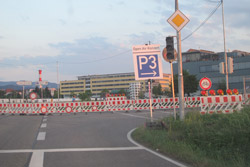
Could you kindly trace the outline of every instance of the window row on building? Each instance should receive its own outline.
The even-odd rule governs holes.
[[[200,71],[201,73],[212,72],[219,72],[219,64],[217,65],[212,65],[200,66]],[[242,62],[238,63],[234,63],[234,71],[241,70],[250,69],[250,62]]]
[[[130,84],[131,83],[139,83],[140,85],[140,89],[141,89],[145,92],[147,88],[147,81],[136,81],[135,78],[134,72],[130,72],[132,73],[124,73],[112,74],[96,75],[80,76],[79,75],[78,80],[68,81],[61,81],[60,84],[60,91],[62,95],[66,96],[70,95],[71,92],[80,93],[78,92],[83,92],[86,90],[91,90],[92,94],[96,95],[100,95],[101,91],[105,89],[109,90],[110,92],[113,91],[118,91],[122,89],[127,90],[129,90]],[[161,84],[162,82],[162,87],[166,87],[169,86],[169,82],[172,80],[168,78],[171,76],[168,74],[163,74],[164,78],[158,82]],[[75,86],[76,83],[80,85]],[[78,89],[81,88],[81,90]],[[77,82],[80,81],[82,82]]]
[[[73,83],[69,82],[63,82],[65,83],[61,83],[61,85],[75,85],[84,84],[84,82],[71,82]]]

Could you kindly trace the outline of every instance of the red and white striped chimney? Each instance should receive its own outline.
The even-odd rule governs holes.
[[[42,70],[39,70],[39,81],[42,81]]]

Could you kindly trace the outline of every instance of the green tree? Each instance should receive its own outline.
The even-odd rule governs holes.
[[[58,90],[56,90],[55,89],[53,98],[58,98]],[[63,97],[60,93],[60,89],[59,91],[59,98],[63,98]]]
[[[83,93],[79,93],[78,97],[82,100],[80,101],[90,101],[91,100],[92,92],[89,90],[88,90]]]
[[[154,95],[158,97],[159,95],[163,95],[161,84],[158,84],[158,86],[154,86],[152,91]]]
[[[127,95],[127,91],[124,89],[120,89],[118,92],[118,94],[122,94],[120,95],[125,94],[125,97]]]
[[[110,92],[109,91],[108,89],[103,89],[101,92],[101,96],[102,98],[106,97],[106,94]]]
[[[41,97],[41,89],[39,88],[38,87],[37,85],[34,90],[32,91],[38,95],[38,97]]]
[[[44,91],[44,93],[43,97],[46,98],[51,98],[51,93],[49,89],[48,88],[47,86]]]
[[[140,92],[139,90],[139,96],[138,94],[139,98],[140,99],[144,99],[145,97],[145,92],[141,90]]]
[[[80,101],[86,101],[87,97],[87,95],[84,91],[84,93],[79,93],[78,97],[82,100]]]
[[[8,98],[17,99],[18,98],[22,98],[20,94],[18,93],[20,92],[14,91],[13,92],[9,92],[6,96]]]
[[[196,77],[195,75],[191,75],[185,70],[183,70],[183,74],[184,86],[184,94],[188,94],[186,95],[190,96],[190,94],[197,91],[198,89],[199,82]],[[175,92],[177,95],[178,91],[178,75],[176,75],[178,74],[174,75],[174,82]],[[172,84],[170,86],[172,91]]]
[[[0,91],[0,98],[4,98],[5,96],[5,91],[1,90]]]
[[[76,93],[72,91],[71,93],[70,91],[70,97],[72,97],[76,96]]]
[[[223,80],[222,81],[218,83],[217,90],[220,89],[222,89],[225,95],[226,93],[226,82],[227,81]]]
[[[163,95],[170,97],[172,97],[172,93],[169,89],[165,89],[163,92]]]
[[[86,90],[85,92],[89,98],[93,95],[92,94],[91,90]]]

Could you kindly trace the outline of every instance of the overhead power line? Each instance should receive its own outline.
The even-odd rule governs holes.
[[[220,0],[216,0],[218,1],[214,0],[205,0],[205,1],[213,3],[218,3],[222,1]]]
[[[218,3],[216,7],[212,10],[206,19],[204,19],[204,21],[195,29],[188,35],[181,40],[183,41],[189,38],[190,37],[204,25],[213,15],[221,5],[222,4],[221,1],[209,0],[205,0],[205,1],[214,3]],[[81,64],[92,63],[106,60],[111,59],[115,57],[117,57],[129,52],[131,52],[131,50],[126,50],[126,51],[116,54],[112,56],[107,57],[94,60],[79,62],[59,62],[62,64]],[[31,64],[35,66],[37,65],[41,65],[56,64],[56,60],[55,62],[50,62],[38,64]],[[0,64],[4,65],[13,66],[28,66],[26,65],[18,65],[14,64],[0,63]]]
[[[127,50],[121,53],[116,54],[112,56],[107,57],[94,60],[87,61],[81,62],[61,62],[59,63],[66,64],[81,64],[92,63],[100,61],[102,61],[116,57],[120,56],[126,53],[131,52],[131,50]]]
[[[183,41],[187,39],[191,36],[203,26],[211,17],[212,15],[213,17],[213,15],[221,5],[222,4],[220,0],[219,2],[217,1],[218,4],[217,5],[214,9],[202,23],[188,35],[181,40]]]

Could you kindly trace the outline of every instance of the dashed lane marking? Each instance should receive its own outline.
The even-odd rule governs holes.
[[[47,123],[43,123],[42,125],[41,123],[41,128],[46,128],[47,127]]]
[[[46,134],[46,132],[39,132],[37,138],[37,140],[41,141],[39,140],[45,140]]]

